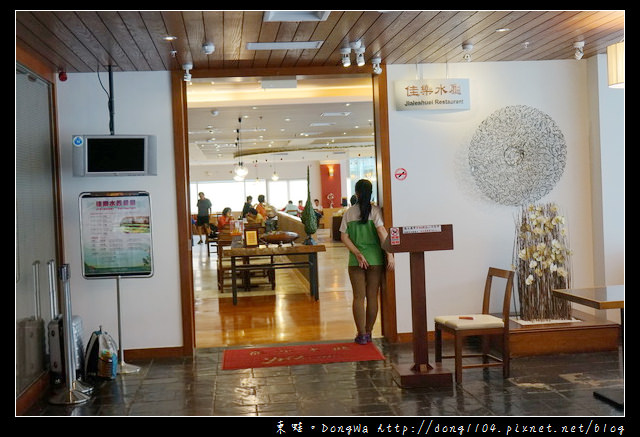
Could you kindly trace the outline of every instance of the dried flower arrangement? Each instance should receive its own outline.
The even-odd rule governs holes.
[[[570,258],[571,252],[567,245],[568,239],[564,216],[559,215],[557,206],[551,202],[547,204],[523,206],[516,220],[516,233],[514,253],[514,267],[519,299],[521,308],[519,312],[521,320],[562,320],[571,319],[571,306],[568,301],[554,297],[551,290],[558,289],[570,288],[571,277],[570,272]]]

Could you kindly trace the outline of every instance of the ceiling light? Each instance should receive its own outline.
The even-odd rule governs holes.
[[[355,41],[357,42],[353,43],[352,47],[354,47],[354,51],[356,54],[356,62],[359,67],[361,67],[365,64],[365,60],[364,55],[365,49],[364,45],[361,44],[361,41]]]
[[[462,44],[462,48],[465,53],[464,52],[463,58],[466,62],[470,62],[471,60],[471,52],[473,48],[473,44],[468,42]]]
[[[205,42],[202,47],[202,50],[205,55],[207,55],[211,54],[215,51],[215,47],[213,43],[209,42]]]
[[[379,57],[375,57],[371,59],[374,74],[380,74],[382,73],[381,62],[381,58]]]
[[[353,49],[356,54],[356,58],[357,64],[360,67],[364,65],[365,63],[364,57],[365,47],[362,43],[361,40],[358,40],[351,43],[350,42],[350,47]]]
[[[244,178],[248,173],[248,169],[244,166],[242,162],[239,162],[234,169],[234,171],[235,175],[241,178]]]
[[[574,42],[573,46],[575,49],[574,58],[577,60],[583,59],[582,58],[584,54],[584,41]]]
[[[350,47],[344,47],[340,49],[342,65],[345,67],[349,67],[351,64],[350,54],[351,50]]]
[[[267,22],[282,21],[293,21],[297,22],[306,21],[325,21],[328,17],[331,11],[265,11],[263,15],[263,21]]]
[[[319,49],[322,45],[324,41],[292,41],[290,42],[251,42],[246,45],[247,50],[291,50],[314,49]]]
[[[325,117],[330,116],[347,116],[351,114],[351,112],[347,111],[343,111],[345,112],[325,112],[321,113],[321,116]]]
[[[185,71],[184,77],[183,78],[185,82],[190,82],[191,80],[191,75],[189,69],[190,71],[193,67],[194,66],[190,63],[186,63],[182,65],[182,67]]]

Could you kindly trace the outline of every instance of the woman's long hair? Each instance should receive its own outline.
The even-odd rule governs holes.
[[[358,196],[358,204],[360,211],[360,218],[359,223],[367,223],[371,209],[371,205],[372,185],[370,181],[366,179],[361,179],[356,183],[355,187],[355,191]]]

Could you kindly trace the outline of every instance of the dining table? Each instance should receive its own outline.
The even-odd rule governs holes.
[[[601,286],[581,288],[552,289],[553,296],[566,300],[600,310],[619,309],[620,313],[621,329],[622,335],[624,335],[624,285],[611,285],[607,286]],[[594,396],[619,408],[624,408],[624,388],[605,388],[593,391]],[[624,337],[622,338],[622,365],[624,368]]]
[[[308,268],[309,274],[309,280],[310,294],[316,301],[319,299],[318,280],[318,253],[326,251],[325,246],[320,244],[311,245],[299,244],[284,244],[280,245],[261,245],[254,247],[222,247],[222,256],[230,258],[231,266],[233,304],[237,305],[238,290],[236,277],[239,272],[248,272],[252,270],[263,270],[268,269],[272,270],[294,268]],[[250,259],[269,257],[272,261],[266,263],[252,264]],[[306,261],[301,261],[295,260],[295,255],[306,255]],[[244,262],[237,262],[240,260]]]

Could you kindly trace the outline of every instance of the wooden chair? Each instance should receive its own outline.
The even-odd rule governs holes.
[[[212,238],[212,231],[206,237],[207,255],[210,256],[212,252],[217,252],[218,246],[218,237],[217,233]],[[215,227],[217,230],[217,226],[219,214],[210,214],[210,227],[216,226]]]
[[[455,375],[456,383],[462,383],[462,368],[468,368],[502,366],[504,379],[509,376],[509,324],[510,302],[512,292],[514,271],[489,268],[486,280],[481,314],[472,314],[439,316],[435,318],[435,362],[441,362],[442,358],[455,358]],[[505,287],[502,313],[499,317],[489,314],[491,292],[493,281],[495,277],[505,279]],[[482,340],[482,353],[471,353],[463,354],[463,344],[465,339],[471,336],[480,336]],[[451,356],[442,356],[442,331],[454,336],[455,354]],[[490,336],[501,336],[502,342],[502,358],[489,354],[489,345]],[[462,360],[468,357],[482,357],[482,363],[463,365]]]
[[[230,246],[232,242],[229,226],[228,225],[219,230],[216,243],[217,245],[217,270],[218,288],[221,293],[224,293],[225,287],[225,279],[231,279],[231,263],[229,259],[223,256],[222,247]],[[263,259],[252,257],[253,264],[266,264],[265,269],[253,271],[251,275],[249,271],[238,275],[238,279],[242,281],[244,289],[248,290],[250,285],[250,278],[259,276],[267,278],[270,284],[272,289],[275,289],[275,273],[273,269],[268,268],[268,264],[273,264],[274,260],[272,255]],[[258,231],[258,239],[265,233],[265,227],[259,224],[245,224],[245,230],[250,229],[254,229]]]

